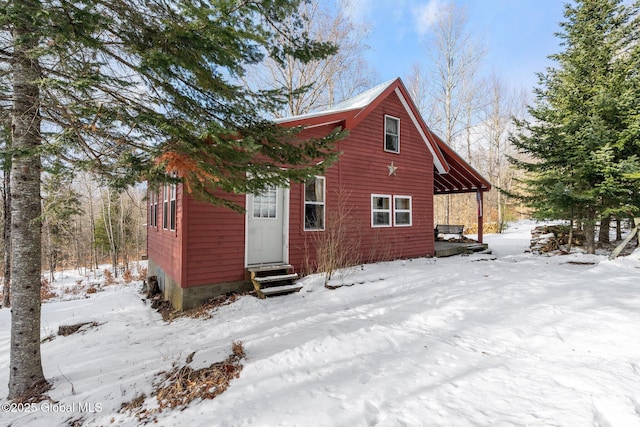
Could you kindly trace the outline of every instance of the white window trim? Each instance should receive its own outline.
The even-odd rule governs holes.
[[[393,208],[392,203],[393,199],[391,195],[383,194],[371,194],[371,228],[383,228],[392,227],[393,223],[392,214],[393,216]],[[374,214],[379,212],[385,212],[389,213],[389,223],[380,225],[381,224],[374,224]],[[387,198],[389,201],[389,210],[383,209],[378,209],[374,208],[374,198]]]
[[[176,230],[177,222],[177,186],[175,183],[170,185],[170,189],[169,212],[169,228],[172,232]]]
[[[159,193],[156,191],[154,191],[154,215],[153,224],[154,228],[158,229],[158,215],[159,197]]]
[[[306,202],[306,185],[303,186],[303,204],[304,202],[302,219],[303,221],[303,227],[304,231],[312,232],[316,232],[325,231],[326,227],[326,176],[314,176],[314,179],[321,179],[323,182],[323,202]],[[315,205],[321,205],[324,207],[323,212],[323,216],[322,221],[323,227],[315,229],[310,229],[306,227],[306,204]]]
[[[157,215],[158,197],[158,193],[155,191],[150,191],[150,216],[149,220],[150,228],[157,228]]]
[[[412,211],[413,205],[412,200],[412,196],[394,195],[393,200],[393,221],[395,227],[408,227],[412,226]],[[397,220],[396,213],[409,213],[409,224],[397,224]],[[396,209],[396,199],[409,199],[409,210],[401,209]]]
[[[162,227],[165,231],[166,230],[168,229],[169,221],[169,184],[164,184],[163,189],[163,204],[162,223]]]
[[[385,115],[384,118],[384,124],[383,122],[384,130],[384,136],[383,143],[384,151],[387,152],[397,154],[401,153],[400,152],[400,125],[401,123],[400,118],[389,115]],[[393,119],[397,121],[398,125],[397,144],[397,151],[395,150],[391,150],[387,149],[386,140],[387,133],[387,129],[386,124],[387,118]]]

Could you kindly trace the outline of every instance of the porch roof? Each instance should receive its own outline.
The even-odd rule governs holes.
[[[439,195],[461,193],[482,192],[491,190],[491,184],[478,172],[452,149],[439,137],[435,133],[431,133],[444,157],[446,162],[449,166],[449,173],[440,173],[434,169],[434,194]]]

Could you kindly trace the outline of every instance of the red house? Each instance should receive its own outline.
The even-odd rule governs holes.
[[[337,144],[341,157],[325,174],[302,184],[294,183],[288,188],[269,188],[259,195],[236,195],[234,200],[245,207],[245,214],[197,201],[184,192],[181,185],[167,185],[157,193],[149,194],[148,246],[149,276],[156,276],[165,297],[179,310],[191,308],[215,296],[235,290],[251,289],[247,269],[259,270],[265,266],[278,266],[286,272],[304,272],[315,263],[316,254],[314,246],[319,233],[326,233],[331,225],[332,212],[341,207],[349,211],[350,236],[358,241],[358,258],[363,262],[394,258],[424,257],[434,254],[434,228],[433,199],[435,194],[477,192],[479,203],[479,231],[482,223],[482,192],[490,190],[490,184],[436,136],[425,124],[401,80],[397,79],[380,85],[325,111],[277,120],[283,126],[304,126],[301,137],[326,135],[337,126],[348,129],[350,134]]]

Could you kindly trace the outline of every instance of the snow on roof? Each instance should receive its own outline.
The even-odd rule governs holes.
[[[325,110],[277,119],[275,121],[276,123],[280,123],[309,118],[364,108],[372,102],[394,82],[398,79],[392,79],[366,91],[354,97],[339,103]]]

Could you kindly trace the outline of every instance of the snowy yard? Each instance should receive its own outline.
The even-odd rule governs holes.
[[[0,425],[25,426],[66,425],[75,420],[87,425],[138,425],[137,419],[128,412],[119,413],[121,405],[144,393],[149,410],[158,404],[151,394],[158,373],[180,364],[194,351],[192,368],[204,367],[227,358],[233,341],[241,340],[247,353],[242,372],[226,392],[212,400],[194,402],[184,410],[165,410],[153,415],[161,426],[523,426],[639,426],[640,418],[640,252],[610,262],[603,256],[572,255],[547,257],[525,254],[533,223],[521,223],[503,235],[485,236],[494,255],[475,255],[434,260],[420,259],[368,265],[349,273],[344,282],[355,285],[332,290],[324,288],[318,276],[306,277],[301,293],[264,300],[246,296],[213,312],[210,319],[179,318],[168,324],[143,301],[139,284],[108,286],[87,298],[46,302],[43,306],[42,337],[57,333],[58,326],[97,321],[99,326],[67,336],[58,336],[42,344],[44,372],[53,385],[49,395],[53,401],[31,409],[36,412],[1,412]],[[0,309],[0,396],[7,396],[10,312]]]

